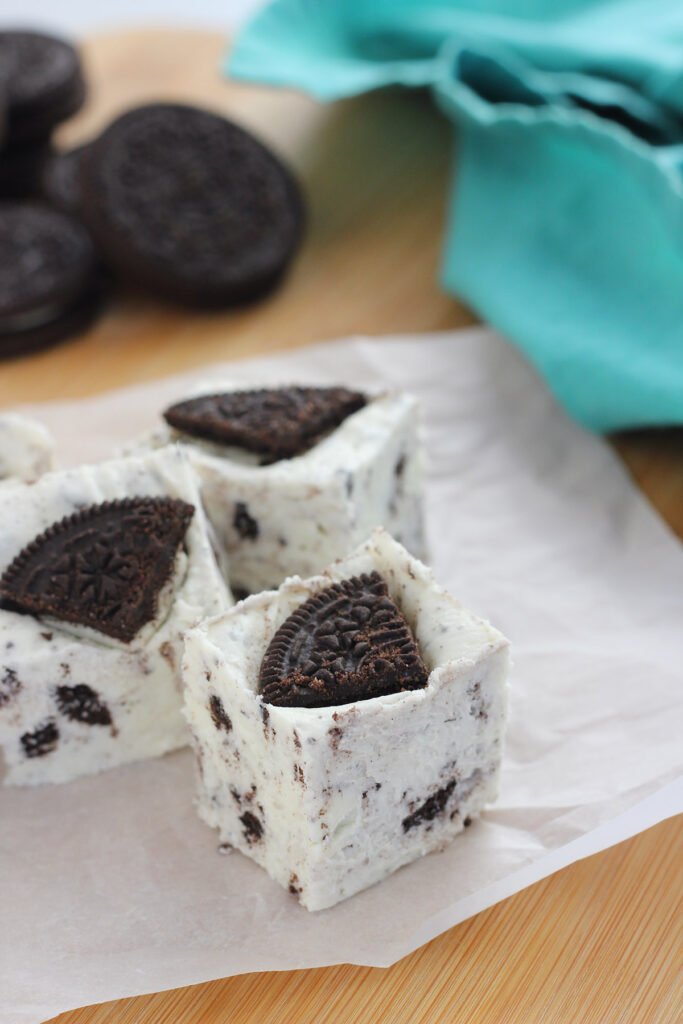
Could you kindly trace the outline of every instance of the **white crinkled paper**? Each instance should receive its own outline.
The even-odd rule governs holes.
[[[682,809],[680,775],[683,576],[682,547],[641,496],[606,443],[571,423],[524,360],[493,333],[479,328],[450,334],[330,343],[272,359],[230,364],[219,372],[242,382],[309,381],[407,388],[422,398],[429,463],[427,503],[432,562],[438,580],[512,639],[514,660],[509,730],[499,801],[446,851],[428,857],[332,910],[312,915],[241,855],[219,856],[215,835],[194,816],[192,755],[187,751],[58,787],[0,792],[0,1024],[31,1024],[78,1005],[185,985],[241,972],[309,967],[344,962],[386,966],[457,922],[567,864],[625,838]],[[157,411],[194,381],[214,372],[206,370],[75,403],[50,404],[29,409],[54,431],[64,464],[98,457],[154,423]]]

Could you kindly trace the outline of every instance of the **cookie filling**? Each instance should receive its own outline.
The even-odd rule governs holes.
[[[377,571],[336,583],[314,595],[297,608],[277,631],[266,652],[260,668],[259,692],[264,702],[278,706],[327,707],[424,687],[428,680],[428,672],[408,624],[389,594],[386,582]]]
[[[362,393],[342,387],[287,387],[274,389],[257,389],[199,396],[173,405],[165,411],[164,417],[170,426],[188,435],[221,444],[235,446],[260,455],[265,464],[303,454],[352,414],[364,406],[367,400]]]
[[[136,497],[87,507],[54,524],[25,547],[8,567],[0,579],[0,598],[6,608],[26,614],[44,616],[90,628],[125,643],[130,642],[142,627],[156,616],[159,595],[171,577],[178,552],[194,512],[193,506],[176,498]]]

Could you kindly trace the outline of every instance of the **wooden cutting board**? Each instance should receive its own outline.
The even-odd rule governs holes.
[[[220,360],[269,352],[352,333],[378,334],[452,328],[477,322],[472,313],[436,287],[451,145],[450,131],[425,97],[396,90],[324,108],[299,95],[225,83],[216,72],[225,41],[209,33],[151,31],[94,37],[83,47],[92,94],[87,109],[62,131],[64,145],[83,140],[130,104],[151,99],[172,99],[209,105],[256,130],[298,168],[309,198],[310,226],[306,244],[287,282],[276,295],[252,309],[231,314],[189,314],[132,294],[119,296],[91,332],[76,341],[26,359],[0,365],[0,407],[23,401],[76,397]],[[387,970],[342,966],[317,970],[249,975],[61,1014],[59,1024],[156,1024],[160,1022],[254,1024],[304,1024],[482,1022],[489,1024],[674,1024],[683,1018],[683,995],[675,980],[682,947],[675,895],[683,890],[681,820],[665,822],[630,841],[574,865],[461,924]],[[626,434],[614,441],[632,473],[671,526],[683,537],[683,435],[681,431]]]

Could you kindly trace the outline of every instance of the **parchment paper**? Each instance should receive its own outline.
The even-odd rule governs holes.
[[[241,381],[311,380],[409,388],[422,397],[429,462],[428,522],[435,575],[460,599],[501,628],[512,639],[514,656],[509,731],[499,801],[445,852],[429,856],[336,908],[312,916],[242,855],[219,856],[215,835],[193,815],[192,759],[188,751],[62,786],[0,792],[0,987],[3,1024],[32,1024],[70,1007],[251,971],[308,967],[343,962],[386,966],[461,920],[569,863],[621,840],[682,809],[680,765],[683,574],[682,547],[641,496],[606,444],[571,423],[521,357],[494,334],[478,329],[453,334],[330,343],[267,361],[229,365],[221,372]],[[153,424],[164,402],[184,393],[187,375],[82,402],[32,408],[57,436],[64,464],[104,455],[112,445]]]

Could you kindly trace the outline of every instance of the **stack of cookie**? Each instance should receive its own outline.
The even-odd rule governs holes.
[[[79,110],[86,92],[77,50],[64,41],[33,32],[0,32],[0,251],[0,358],[20,355],[75,335],[92,321],[105,289],[118,279],[170,301],[202,308],[225,308],[256,300],[276,286],[290,263],[303,231],[303,206],[300,190],[291,173],[269,150],[247,132],[215,113],[181,104],[150,104],[123,113],[95,139],[69,152],[55,152],[50,139],[55,126]]]

